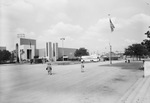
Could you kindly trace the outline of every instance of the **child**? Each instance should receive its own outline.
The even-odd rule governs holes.
[[[48,71],[48,75],[52,75],[52,67],[50,61],[49,63],[48,61],[46,70]]]
[[[81,61],[81,72],[84,72],[84,68],[83,70],[84,66],[83,61]]]

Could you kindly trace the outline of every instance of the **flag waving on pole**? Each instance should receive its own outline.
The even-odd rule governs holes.
[[[113,32],[115,27],[112,22],[111,19],[109,19],[110,23],[111,32]]]

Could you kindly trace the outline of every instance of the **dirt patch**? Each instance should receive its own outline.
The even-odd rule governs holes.
[[[91,94],[97,94],[105,96],[103,95],[108,96],[109,96],[115,93],[115,90],[110,86],[112,85],[104,84],[102,85],[101,85],[93,87],[95,89],[92,89],[88,92]]]
[[[125,76],[123,75],[118,75],[118,76],[113,78],[112,80],[111,78],[111,82],[115,83],[118,82],[123,82],[127,81]]]
[[[114,91],[114,89],[109,86],[103,86],[102,89],[102,93],[105,94],[112,94]]]
[[[127,81],[125,79],[121,78],[115,78],[111,80],[114,82],[122,82]]]

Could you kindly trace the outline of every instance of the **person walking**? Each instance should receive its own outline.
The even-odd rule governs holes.
[[[84,64],[82,60],[81,63],[81,72],[84,72]]]
[[[48,61],[46,70],[48,71],[48,75],[52,75],[52,67],[50,61],[49,63]]]

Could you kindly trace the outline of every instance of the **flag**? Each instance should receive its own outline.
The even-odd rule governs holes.
[[[115,27],[112,22],[111,19],[109,19],[110,23],[111,32],[113,32]]]

